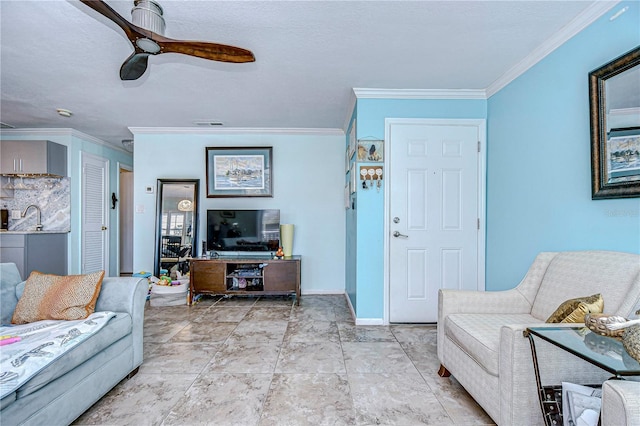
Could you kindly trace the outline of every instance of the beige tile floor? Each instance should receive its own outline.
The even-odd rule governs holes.
[[[491,420],[454,379],[437,377],[436,327],[424,325],[355,326],[344,295],[302,296],[300,307],[289,298],[204,298],[193,306],[147,307],[145,313],[144,362],[136,376],[123,381],[78,419],[75,425],[350,425],[474,425],[493,424]]]

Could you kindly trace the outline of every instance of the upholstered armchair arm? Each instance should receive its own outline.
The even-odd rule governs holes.
[[[640,426],[640,382],[620,380],[608,380],[603,385],[603,395],[601,413],[602,425],[615,425]]]
[[[516,313],[530,313],[540,284],[548,266],[557,253],[553,252],[543,252],[537,255],[522,281],[514,288],[509,290],[493,292],[466,291],[454,290],[439,290],[437,342],[438,357],[443,362],[444,332],[444,321],[447,315],[458,313]]]
[[[134,365],[137,366],[142,363],[143,355],[143,333],[144,311],[145,303],[148,290],[148,283],[146,279],[127,277],[105,277],[103,281],[101,289],[96,305],[95,311],[102,311],[125,312],[130,314],[132,318],[133,351]]]
[[[459,290],[452,290],[440,289],[438,295],[438,312],[437,345],[438,356],[441,361],[443,360],[444,337],[445,329],[444,324],[445,318],[449,315],[459,313],[530,313],[531,309],[531,305],[523,295],[516,289],[494,292],[469,291]]]

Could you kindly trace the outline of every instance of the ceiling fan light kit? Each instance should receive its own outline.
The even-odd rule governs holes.
[[[207,42],[170,39],[164,36],[165,24],[162,7],[156,2],[152,0],[135,0],[132,12],[132,23],[126,20],[102,0],[80,0],[81,2],[112,21],[122,29],[133,46],[134,52],[125,60],[120,69],[120,79],[125,80],[136,80],[146,72],[149,55],[153,55],[165,53],[179,53],[210,60],[235,63],[254,62],[256,58],[251,51],[233,46]]]
[[[150,0],[134,0],[134,7],[131,11],[132,17],[132,23],[137,26],[154,32],[160,35],[164,35],[166,25],[163,16],[163,8],[157,3]],[[135,43],[138,47],[146,52],[154,54],[158,53],[162,49],[159,45],[151,39],[147,38],[138,38]]]
[[[147,29],[161,35],[164,35],[165,29],[165,21],[163,17],[163,9],[158,3],[150,0],[134,0],[134,7],[131,12],[132,16],[132,23],[139,27]]]

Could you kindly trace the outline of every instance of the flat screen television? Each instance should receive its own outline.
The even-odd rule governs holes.
[[[276,209],[262,209],[258,210],[207,210],[207,250],[218,256],[231,255],[264,255],[276,252],[280,244],[280,211]]]

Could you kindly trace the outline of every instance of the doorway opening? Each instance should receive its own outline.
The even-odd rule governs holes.
[[[118,214],[119,234],[118,242],[119,264],[119,276],[131,276],[133,273],[133,224],[134,218],[133,195],[133,169],[129,166],[119,164],[119,188],[118,186],[119,195],[118,206],[119,210]]]

